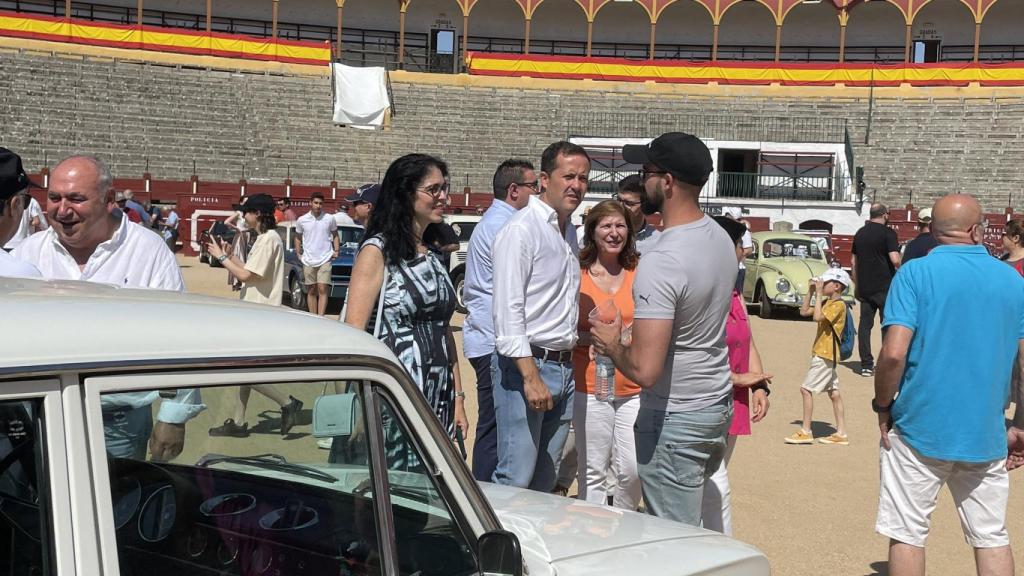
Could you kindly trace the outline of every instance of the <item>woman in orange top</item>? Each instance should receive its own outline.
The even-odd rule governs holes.
[[[573,414],[578,462],[578,477],[579,499],[607,505],[606,481],[611,473],[615,475],[613,506],[635,510],[640,502],[641,488],[637,471],[633,426],[638,412],[640,388],[616,370],[615,377],[615,396],[613,401],[598,401],[595,396],[596,369],[590,342],[588,314],[596,307],[611,299],[619,310],[624,327],[632,323],[634,310],[632,287],[638,256],[631,220],[622,205],[615,201],[603,201],[591,210],[584,224],[583,248],[580,253],[581,275],[581,293],[579,301],[579,343],[574,352],[574,371],[576,386]]]

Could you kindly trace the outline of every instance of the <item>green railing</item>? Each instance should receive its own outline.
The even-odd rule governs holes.
[[[716,195],[720,197],[758,199],[779,199],[817,201],[835,201],[844,200],[845,193],[850,189],[851,179],[847,176],[800,176],[720,172],[715,175],[716,183]]]

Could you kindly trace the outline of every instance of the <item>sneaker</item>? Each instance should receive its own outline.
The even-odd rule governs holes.
[[[823,444],[829,444],[848,445],[849,443],[848,436],[835,433],[827,437],[823,437],[818,439],[819,442]]]
[[[333,446],[333,438],[322,438],[318,439],[316,443],[319,449],[331,450]]]
[[[244,438],[249,436],[248,424],[246,423],[241,426],[237,425],[234,420],[229,418],[221,426],[215,427],[209,429],[209,435],[215,437],[231,437]]]
[[[812,433],[801,429],[784,439],[785,443],[790,444],[813,444],[814,438]]]
[[[872,377],[874,374],[873,368],[861,368],[860,371],[860,375],[863,377]]]
[[[281,408],[281,435],[287,435],[291,429],[296,423],[298,415],[303,406],[303,402],[289,395],[291,402]]]

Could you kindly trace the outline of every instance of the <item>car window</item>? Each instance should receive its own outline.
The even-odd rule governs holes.
[[[53,563],[51,512],[46,467],[42,400],[0,400],[0,576],[44,576],[54,574]]]
[[[395,528],[395,536],[400,575],[413,575],[432,576],[470,574],[477,574],[475,556],[437,486],[435,479],[429,471],[429,463],[394,406],[385,396],[380,401],[388,475],[388,483]]]
[[[467,242],[470,240],[473,231],[478,222],[474,221],[467,222],[457,222],[450,224],[461,242]]]
[[[764,258],[793,257],[807,259],[819,260],[823,259],[822,252],[818,244],[811,239],[794,239],[787,238],[783,239],[771,239],[764,242]]]
[[[358,245],[362,240],[364,233],[364,229],[357,227],[343,227],[339,229],[341,245],[352,244]]]
[[[291,238],[286,227],[279,226],[275,229],[280,238],[285,250],[292,250],[293,248],[291,245]]]
[[[265,574],[380,574],[380,539],[365,423],[364,383],[343,381],[269,382],[254,385],[205,387],[200,390],[186,389],[108,393],[101,397],[114,530],[121,574],[137,576],[180,576],[184,574],[260,575]]]

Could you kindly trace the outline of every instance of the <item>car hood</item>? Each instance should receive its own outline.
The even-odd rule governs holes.
[[[758,550],[721,534],[639,513],[589,503],[538,492],[481,482],[482,488],[505,528],[518,535],[530,576],[554,574],[611,574],[624,573],[643,565],[644,576],[678,576],[689,575],[755,576],[771,574],[768,561]]]
[[[806,292],[808,279],[819,276],[825,272],[829,267],[825,262],[794,257],[782,257],[773,259],[761,265],[762,270],[771,270],[788,279],[794,287],[797,293],[802,294]]]

